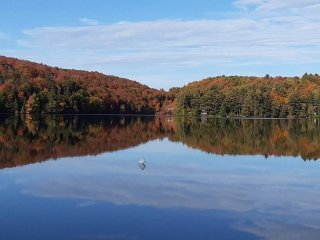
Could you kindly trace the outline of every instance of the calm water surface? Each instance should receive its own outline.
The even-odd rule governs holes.
[[[0,239],[9,240],[31,239],[74,240],[92,240],[200,239],[320,239],[320,162],[316,161],[320,156],[320,123],[316,120],[301,121],[257,120],[175,119],[168,118],[100,117],[72,117],[50,116],[40,118],[3,116],[0,120]],[[145,164],[138,163],[142,157],[146,160]]]

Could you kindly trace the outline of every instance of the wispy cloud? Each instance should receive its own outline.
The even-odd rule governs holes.
[[[50,45],[50,49],[68,49],[68,51],[85,50],[91,50],[92,56],[105,63],[112,62],[146,62],[153,61],[153,64],[171,64],[175,65],[201,63],[214,63],[218,62],[225,63],[242,62],[238,60],[254,61],[258,60],[271,62],[278,61],[306,61],[311,57],[315,57],[319,52],[318,46],[320,42],[319,22],[310,21],[300,16],[266,18],[255,20],[246,18],[231,20],[207,20],[185,21],[173,20],[115,24],[87,27],[38,28],[24,31],[26,38],[18,42],[27,47],[45,49]],[[101,52],[103,52],[103,56],[99,56]]]
[[[99,23],[99,21],[95,19],[87,18],[79,18],[79,21],[85,24],[90,25],[98,25]]]
[[[134,74],[127,77],[144,76],[144,79],[158,77],[166,71],[177,72],[186,72],[193,68],[199,72],[204,72],[203,68],[211,68],[215,66],[226,69],[230,72],[236,66],[257,66],[317,64],[320,62],[320,29],[319,0],[285,0],[281,1],[269,0],[238,0],[233,3],[239,10],[239,17],[227,19],[202,19],[190,21],[176,20],[162,20],[139,22],[127,22],[95,25],[99,22],[93,19],[82,18],[81,21],[92,26],[72,27],[46,27],[24,30],[24,37],[17,41],[19,45],[25,47],[25,52],[32,52],[31,59],[39,59],[50,64],[59,65],[66,63],[67,67],[96,69],[111,74],[122,75],[128,71],[134,72],[140,70]],[[180,75],[187,81],[189,76]],[[50,56],[47,60],[43,56]],[[153,71],[154,75],[149,73]]]
[[[252,7],[253,8],[260,11],[274,11],[286,9],[286,10],[295,9],[299,9],[316,5],[320,4],[320,0],[280,0],[282,1],[276,0],[236,0],[234,3],[235,6],[241,9],[245,9],[247,10]]]
[[[241,9],[242,10],[247,10],[252,7],[256,7],[264,3],[264,1],[262,0],[238,0],[234,2],[234,4],[236,7]]]

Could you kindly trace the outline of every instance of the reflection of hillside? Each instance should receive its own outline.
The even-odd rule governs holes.
[[[177,120],[176,123],[177,128],[176,133],[172,140],[182,141],[190,147],[211,153],[220,154],[243,155],[263,155],[267,156],[271,155],[282,156],[300,156],[306,160],[318,159],[320,156],[320,120],[235,120],[230,119],[226,120],[218,119],[194,119],[192,120]]]
[[[172,141],[179,141],[193,148],[216,154],[253,155],[300,156],[307,160],[320,158],[320,124],[318,120],[238,120],[200,119],[167,121],[169,120],[150,117],[89,117],[79,116],[75,117],[47,116],[38,119],[27,117],[20,118],[16,117],[1,117],[0,122],[0,168],[12,167],[64,157],[91,155],[96,155],[104,152],[115,151],[132,147],[156,139],[167,137]]]
[[[152,118],[132,118],[128,117],[124,118],[116,117],[65,117],[49,116],[38,120],[12,118],[2,119],[0,127],[0,168],[13,167],[57,158],[88,155],[94,155],[109,151],[114,151],[133,147],[151,140],[161,138],[166,136],[165,131],[159,120]]]

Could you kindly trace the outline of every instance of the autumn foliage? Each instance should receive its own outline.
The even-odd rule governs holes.
[[[134,81],[117,77],[94,72],[61,69],[12,58],[0,57],[0,113],[68,113],[77,114],[81,113],[98,114],[171,114],[196,116],[202,114],[220,117],[251,117],[274,118],[295,118],[320,116],[320,75],[305,74],[301,77],[271,77],[267,75],[263,77],[255,77],[223,76],[205,79],[201,81],[191,83],[182,88],[173,88],[168,91],[153,89]]]
[[[160,111],[166,99],[166,92],[150,88],[137,82],[113,76],[109,76],[96,72],[90,72],[57,68],[50,67],[42,64],[38,64],[27,61],[4,57],[0,57],[0,112],[33,113],[117,113],[153,114]]]
[[[177,113],[184,115],[198,115],[202,113],[222,117],[230,116],[241,117],[285,118],[289,117],[308,117],[320,115],[320,75],[305,74],[301,77],[294,77],[290,78],[284,77],[271,77],[267,74],[264,78],[254,77],[224,76],[206,79],[198,82],[191,83],[180,90],[176,96]]]

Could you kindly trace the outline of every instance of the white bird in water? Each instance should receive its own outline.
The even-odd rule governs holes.
[[[143,158],[139,160],[138,163],[139,166],[141,170],[145,170],[146,167],[145,162],[147,161]]]
[[[143,158],[141,158],[138,163],[139,164],[145,164],[146,160]]]

